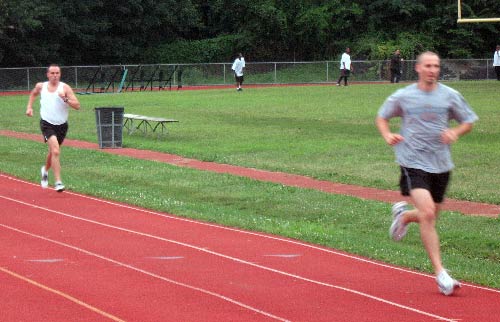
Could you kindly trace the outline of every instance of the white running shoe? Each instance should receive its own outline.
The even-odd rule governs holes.
[[[58,181],[60,182],[56,182],[55,184],[55,188],[54,189],[58,192],[63,192],[65,188],[65,187],[62,182]]]
[[[441,293],[447,296],[449,296],[453,294],[455,290],[461,287],[461,285],[458,281],[454,279],[448,274],[446,270],[442,270],[436,277],[436,281],[438,285],[438,287]]]
[[[48,186],[48,173],[45,169],[45,166],[42,166],[41,169],[41,187],[43,188],[47,188]]]
[[[393,220],[389,232],[392,239],[396,241],[400,241],[407,233],[407,225],[402,223],[402,216],[405,211],[407,211],[407,203],[404,201],[402,201],[397,203],[392,206],[392,210]]]

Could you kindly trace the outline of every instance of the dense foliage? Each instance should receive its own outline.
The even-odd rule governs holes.
[[[243,51],[249,61],[315,60],[336,59],[346,46],[351,47],[354,59],[386,59],[395,48],[400,48],[407,59],[424,49],[434,49],[446,58],[488,58],[499,40],[500,23],[457,24],[457,0],[432,1],[428,0],[261,0],[248,1],[236,0],[128,0],[116,1],[94,0],[1,0],[0,5],[0,66],[4,67],[44,65],[53,62],[69,65],[82,64],[219,62],[229,62],[237,51]],[[463,17],[500,17],[499,0],[462,0],[462,13]]]

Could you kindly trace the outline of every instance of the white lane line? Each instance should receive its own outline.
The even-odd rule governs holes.
[[[257,264],[251,262],[212,251],[192,245],[174,240],[168,239],[161,237],[120,227],[92,220],[76,216],[28,203],[18,200],[3,196],[0,196],[1,198],[27,206],[61,215],[66,217],[75,219],[105,227],[145,237],[182,246],[223,258],[275,273],[315,284],[348,292],[396,307],[445,321],[455,321],[450,319],[394,302],[382,298],[358,291],[344,287],[323,282],[300,276]]]
[[[214,292],[190,285],[167,278],[145,270],[136,267],[104,256],[66,243],[58,241],[39,235],[28,232],[6,225],[0,223],[0,227],[7,229],[52,243],[61,246],[72,249],[90,256],[96,257],[105,261],[110,262],[116,265],[127,268],[146,275],[172,284],[190,289],[208,295],[213,296],[236,305],[260,314],[274,319],[280,321],[288,322],[288,320],[258,309],[220,294]]]
[[[294,258],[302,256],[303,255],[297,254],[265,254],[264,257],[271,257],[288,258]]]
[[[163,260],[171,260],[184,259],[184,257],[182,256],[158,256],[154,257],[147,257],[148,259]]]
[[[45,263],[55,263],[64,261],[64,259],[29,259],[24,261],[30,262]]]
[[[179,217],[172,215],[153,211],[129,205],[119,203],[85,195],[76,193],[69,191],[65,191],[65,193],[82,198],[110,205],[132,210],[169,219],[219,229],[258,237],[292,244],[343,257],[369,264],[407,273],[432,279],[436,278],[432,275],[414,271],[399,267],[393,266],[365,258],[360,257],[350,254],[337,251],[319,246],[281,237],[274,236],[256,232],[249,231],[198,221],[191,219]],[[461,282],[462,286],[466,286],[500,294],[500,290],[473,284],[465,283]],[[32,186],[38,187],[40,185],[16,178],[0,173],[0,177],[4,177],[4,178]]]
[[[2,267],[0,267],[0,271],[5,273],[11,276],[33,285],[46,291],[53,293],[90,310],[110,319],[114,321],[121,322],[125,321],[115,316],[101,310],[91,305],[84,302],[65,293],[55,289],[49,287],[40,283]]]

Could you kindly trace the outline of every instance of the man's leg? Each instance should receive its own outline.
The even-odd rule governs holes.
[[[441,258],[439,237],[435,227],[439,212],[440,206],[434,202],[429,191],[424,189],[413,189],[411,192],[411,197],[413,201],[415,209],[407,211],[403,214],[402,222],[405,224],[415,222],[419,224],[421,239],[433,266],[436,275],[443,269]]]
[[[47,141],[48,147],[48,153],[45,167],[47,172],[51,167],[54,174],[55,182],[61,182],[61,177],[60,154],[60,146],[56,136],[52,135]]]
[[[424,189],[413,189],[411,192],[412,199],[416,207],[416,211],[412,215],[410,212],[408,219],[416,219],[420,227],[421,239],[427,252],[433,266],[439,291],[446,296],[452,295],[455,291],[457,289],[461,287],[460,283],[456,280],[452,278],[444,268],[441,259],[439,237],[436,228],[436,223],[440,209],[440,204],[435,203],[432,198],[430,192]]]

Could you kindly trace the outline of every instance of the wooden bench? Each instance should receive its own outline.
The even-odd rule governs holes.
[[[132,114],[123,114],[124,122],[124,127],[128,132],[130,134],[134,133],[136,130],[140,130],[143,134],[147,134],[150,130],[151,133],[156,133],[160,136],[168,133],[166,123],[179,122],[179,120],[154,117]],[[137,121],[137,124],[133,123]]]

